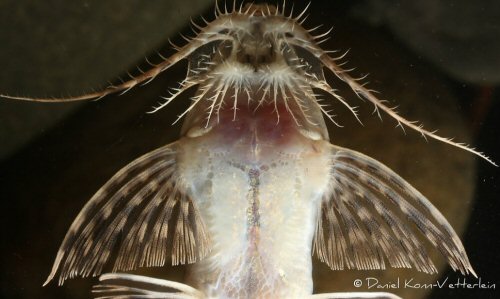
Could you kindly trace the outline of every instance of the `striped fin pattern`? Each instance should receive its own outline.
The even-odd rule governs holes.
[[[51,272],[45,284],[52,280],[59,271],[59,285],[69,278],[80,276],[99,275],[106,264],[112,257],[115,248],[120,247],[112,271],[125,271],[143,267],[160,266],[164,265],[170,250],[173,264],[192,263],[202,258],[208,253],[210,240],[195,203],[186,193],[185,185],[176,170],[176,150],[177,144],[173,143],[153,151],[135,160],[115,174],[90,200],[75,219],[61,245]]]
[[[331,178],[328,190],[323,199],[318,218],[314,243],[315,251],[319,258],[334,270],[351,269],[385,269],[386,260],[393,268],[413,268],[426,273],[437,273],[437,269],[429,257],[421,239],[427,239],[443,255],[454,270],[458,270],[463,274],[470,274],[476,275],[470,264],[464,248],[459,238],[443,215],[418,191],[388,167],[367,156],[355,151],[331,145]],[[416,232],[414,226],[421,232]]]

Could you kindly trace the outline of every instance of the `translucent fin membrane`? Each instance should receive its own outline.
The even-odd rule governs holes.
[[[112,257],[113,249],[119,248],[113,271],[125,271],[144,266],[161,266],[165,264],[170,250],[173,264],[193,263],[208,254],[210,241],[195,203],[187,196],[184,184],[176,173],[176,143],[160,148],[137,159],[118,172],[97,192],[81,211],[71,226],[59,250],[51,272],[45,284],[49,283],[59,271],[59,284],[63,283],[65,279],[77,276],[100,275],[104,266]]]
[[[179,299],[200,299],[205,297],[201,292],[187,285],[180,283],[148,277],[128,274],[117,273],[115,274],[106,274],[99,277],[100,283],[93,288],[93,294],[95,299],[109,299],[113,298],[130,299],[146,298],[155,299],[162,299],[166,298]]]
[[[426,239],[441,252],[454,270],[458,270],[463,274],[470,274],[476,275],[470,264],[461,241],[443,215],[418,191],[389,168],[377,161],[358,152],[332,145],[331,172],[329,191],[325,195],[320,210],[314,244],[315,251],[319,258],[333,269],[386,269],[386,260],[390,266],[398,268],[415,268],[426,273],[437,273],[437,269],[428,256],[421,239]],[[408,221],[418,227],[419,233],[407,225]]]

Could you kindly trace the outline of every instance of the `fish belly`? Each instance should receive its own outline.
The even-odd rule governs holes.
[[[184,137],[181,141],[181,150],[179,154],[179,168],[199,208],[210,235],[212,245],[210,254],[203,260],[191,266],[190,284],[204,292],[207,297],[220,298],[300,298],[312,294],[312,278],[311,249],[320,201],[327,185],[329,175],[328,144],[325,140],[314,140],[300,132],[300,128],[291,120],[283,117],[269,125],[270,110],[260,109],[257,114],[250,110],[246,113],[239,111],[237,119],[232,119],[232,114],[225,117],[223,113],[218,123],[207,133],[195,138]]]

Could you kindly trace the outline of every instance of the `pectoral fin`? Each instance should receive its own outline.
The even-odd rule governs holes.
[[[205,297],[200,291],[187,285],[180,283],[171,281],[136,275],[118,273],[114,274],[105,274],[99,277],[100,284],[95,286],[93,290],[94,298],[99,299],[109,299],[113,298],[130,299],[144,298],[157,299],[171,298],[182,299],[200,299]]]
[[[332,145],[331,152],[331,161],[330,184],[321,204],[314,243],[315,251],[319,258],[333,269],[385,269],[386,259],[392,267],[414,268],[427,273],[436,273],[437,270],[427,253],[422,241],[426,239],[440,251],[454,270],[459,270],[462,274],[475,273],[471,266],[461,241],[444,216],[418,191],[393,171],[379,162],[358,152]],[[416,233],[414,226],[421,232]]]
[[[125,271],[144,266],[163,266],[170,250],[173,264],[192,263],[204,257],[209,251],[209,238],[195,202],[189,197],[185,184],[177,171],[176,162],[177,142],[151,152],[137,159],[116,173],[88,202],[73,222],[59,250],[51,272],[45,284],[54,278],[58,272],[60,285],[69,277],[96,275],[101,273],[104,265],[111,259],[113,250],[119,246],[113,271]]]

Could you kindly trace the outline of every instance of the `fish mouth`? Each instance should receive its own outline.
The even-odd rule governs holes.
[[[219,143],[239,143],[250,144],[251,135],[259,139],[259,144],[266,144],[270,146],[281,146],[302,140],[294,137],[299,136],[308,140],[328,140],[328,132],[321,116],[321,111],[316,109],[314,99],[308,99],[307,90],[303,89],[297,91],[292,89],[287,85],[276,80],[259,86],[237,86],[214,88],[206,101],[200,97],[196,106],[185,120],[182,133],[191,138],[199,137],[213,133],[216,139],[225,139]],[[205,93],[202,88],[200,93]]]

